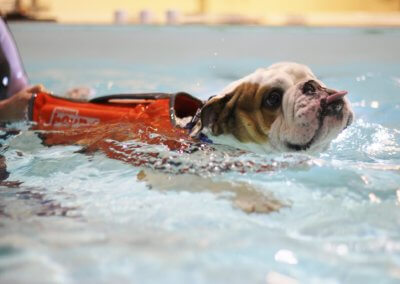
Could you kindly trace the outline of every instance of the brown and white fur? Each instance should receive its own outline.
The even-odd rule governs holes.
[[[347,92],[328,89],[313,73],[307,66],[301,64],[289,62],[284,62],[271,65],[265,69],[259,69],[247,76],[230,84],[218,95],[209,99],[205,104],[190,135],[195,136],[202,132],[207,134],[215,143],[228,144],[236,147],[258,152],[283,151],[296,151],[307,150],[312,152],[325,150],[333,139],[353,121],[353,114],[349,101],[344,97]]]

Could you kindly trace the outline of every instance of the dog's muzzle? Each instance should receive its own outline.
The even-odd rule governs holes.
[[[298,151],[303,151],[308,149],[315,143],[319,136],[321,128],[323,127],[325,118],[328,117],[335,117],[339,122],[343,119],[345,108],[346,103],[344,97],[349,92],[345,91],[338,91],[325,88],[319,86],[311,92],[309,90],[303,90],[303,94],[313,96],[317,100],[319,100],[320,107],[320,111],[317,113],[318,117],[318,121],[319,125],[312,138],[307,142],[303,144],[295,144],[288,141],[286,143],[286,147],[291,150]],[[344,128],[351,124],[353,115],[350,111]]]

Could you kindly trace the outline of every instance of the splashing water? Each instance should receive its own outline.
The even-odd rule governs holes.
[[[305,153],[263,155],[241,151],[225,145],[208,145],[155,133],[148,128],[147,136],[155,143],[145,143],[130,132],[128,139],[108,138],[94,151],[85,151],[78,145],[44,146],[37,132],[22,123],[8,126],[0,132],[1,151],[9,171],[8,184],[0,185],[0,282],[83,282],[96,283],[125,282],[144,283],[397,283],[400,278],[400,137],[399,56],[400,41],[397,30],[376,29],[374,33],[359,29],[246,28],[242,27],[210,28],[83,27],[52,25],[18,25],[12,26],[32,81],[44,83],[47,87],[61,93],[70,87],[85,84],[95,89],[96,93],[184,90],[205,98],[233,80],[257,68],[282,59],[299,61],[309,64],[328,86],[348,90],[356,115],[356,121],[334,141],[328,151],[312,156]],[[270,214],[247,214],[234,205],[229,188],[243,185],[253,189],[263,196],[271,196],[287,205]],[[137,178],[142,170],[162,174],[159,186],[169,190],[160,190]],[[117,134],[127,130],[121,125],[109,129]],[[298,48],[299,39],[314,48]],[[279,52],[266,42],[280,43]],[[160,52],[159,40],[168,45]],[[337,37],[341,37],[342,46],[337,46]],[[219,192],[209,190],[217,184]],[[48,42],[44,53],[42,42]],[[18,130],[6,135],[12,127]],[[192,41],[185,40],[190,34]],[[246,43],[237,39],[246,38]]]

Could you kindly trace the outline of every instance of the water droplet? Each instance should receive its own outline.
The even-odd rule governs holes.
[[[275,261],[290,264],[297,264],[298,262],[297,258],[296,257],[291,250],[281,249],[274,255]]]
[[[377,101],[373,101],[370,103],[370,107],[376,109],[379,107],[379,102]]]
[[[361,175],[361,178],[365,185],[368,185],[370,183],[367,177],[363,175],[362,177]]]
[[[361,76],[356,77],[356,81],[358,82],[367,80],[366,79],[366,76],[365,75],[361,75]]]
[[[336,249],[337,254],[341,256],[346,255],[348,252],[348,247],[344,244],[340,244]]]
[[[368,195],[371,202],[372,203],[378,204],[382,202],[381,201],[374,193],[369,193],[369,195]]]

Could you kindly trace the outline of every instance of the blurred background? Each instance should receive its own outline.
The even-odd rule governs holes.
[[[53,21],[62,23],[93,24],[230,24],[248,24],[277,26],[284,25],[329,26],[400,26],[400,0],[281,0],[277,1],[271,0],[151,0],[144,1],[124,0],[103,1],[90,0],[0,0],[0,13],[10,20],[30,20]]]

